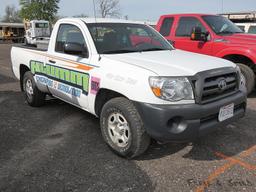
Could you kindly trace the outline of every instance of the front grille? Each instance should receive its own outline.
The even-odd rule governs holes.
[[[211,101],[227,95],[232,94],[237,91],[238,87],[238,81],[237,74],[235,73],[228,73],[230,74],[226,74],[218,76],[206,78],[204,81],[204,85],[203,87],[201,100],[203,103]],[[222,81],[226,82],[225,87],[224,86],[222,90],[219,84],[219,83]]]
[[[213,70],[200,73],[197,74],[193,80],[192,78],[192,83],[194,86],[196,98],[196,102],[202,104],[204,104],[209,103],[236,93],[239,89],[239,76],[237,72],[234,69],[230,68],[224,68],[221,70]]]

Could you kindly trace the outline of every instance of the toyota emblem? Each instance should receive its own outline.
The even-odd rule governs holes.
[[[218,88],[222,91],[226,89],[227,85],[227,83],[225,79],[221,79],[223,80],[220,80],[218,84]]]

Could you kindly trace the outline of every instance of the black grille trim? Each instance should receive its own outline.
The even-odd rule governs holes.
[[[234,69],[236,68],[231,68],[227,67],[229,68],[224,68],[200,72],[190,79],[192,83],[194,90],[194,92],[196,103],[201,104],[205,104],[227,97],[236,93],[239,91],[239,83],[240,79],[238,72]],[[225,89],[221,90],[218,85],[218,84],[221,80],[225,80],[227,85]]]

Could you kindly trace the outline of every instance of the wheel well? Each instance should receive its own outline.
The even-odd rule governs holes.
[[[107,89],[100,89],[96,97],[95,104],[95,112],[97,116],[100,116],[101,111],[103,107],[105,104],[106,103],[110,100],[117,97],[125,97],[125,96],[117,92]]]
[[[22,84],[24,75],[27,71],[31,71],[30,70],[26,65],[22,64],[20,66],[20,87],[23,92],[24,90],[23,89],[23,85]]]
[[[225,59],[231,61],[235,63],[239,63],[244,64],[251,68],[254,72],[255,74],[256,72],[256,66],[251,59],[245,56],[241,55],[225,55],[227,56],[223,57]]]

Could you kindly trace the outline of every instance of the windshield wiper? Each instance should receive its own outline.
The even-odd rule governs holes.
[[[105,51],[101,53],[104,54],[113,54],[124,53],[128,53],[137,52],[139,51],[133,50],[128,50],[130,49],[124,50],[126,49],[122,49],[120,50],[115,50]]]
[[[147,48],[149,49],[144,49],[138,51],[144,52],[149,51],[158,51],[171,50],[171,49],[155,48]]]
[[[225,35],[233,34],[244,33],[242,32],[237,32],[239,31],[234,32],[230,31],[225,31],[217,33],[219,35],[223,34],[223,35],[227,34]]]
[[[223,31],[221,32],[216,33],[218,34],[234,34],[236,32],[228,31]]]

